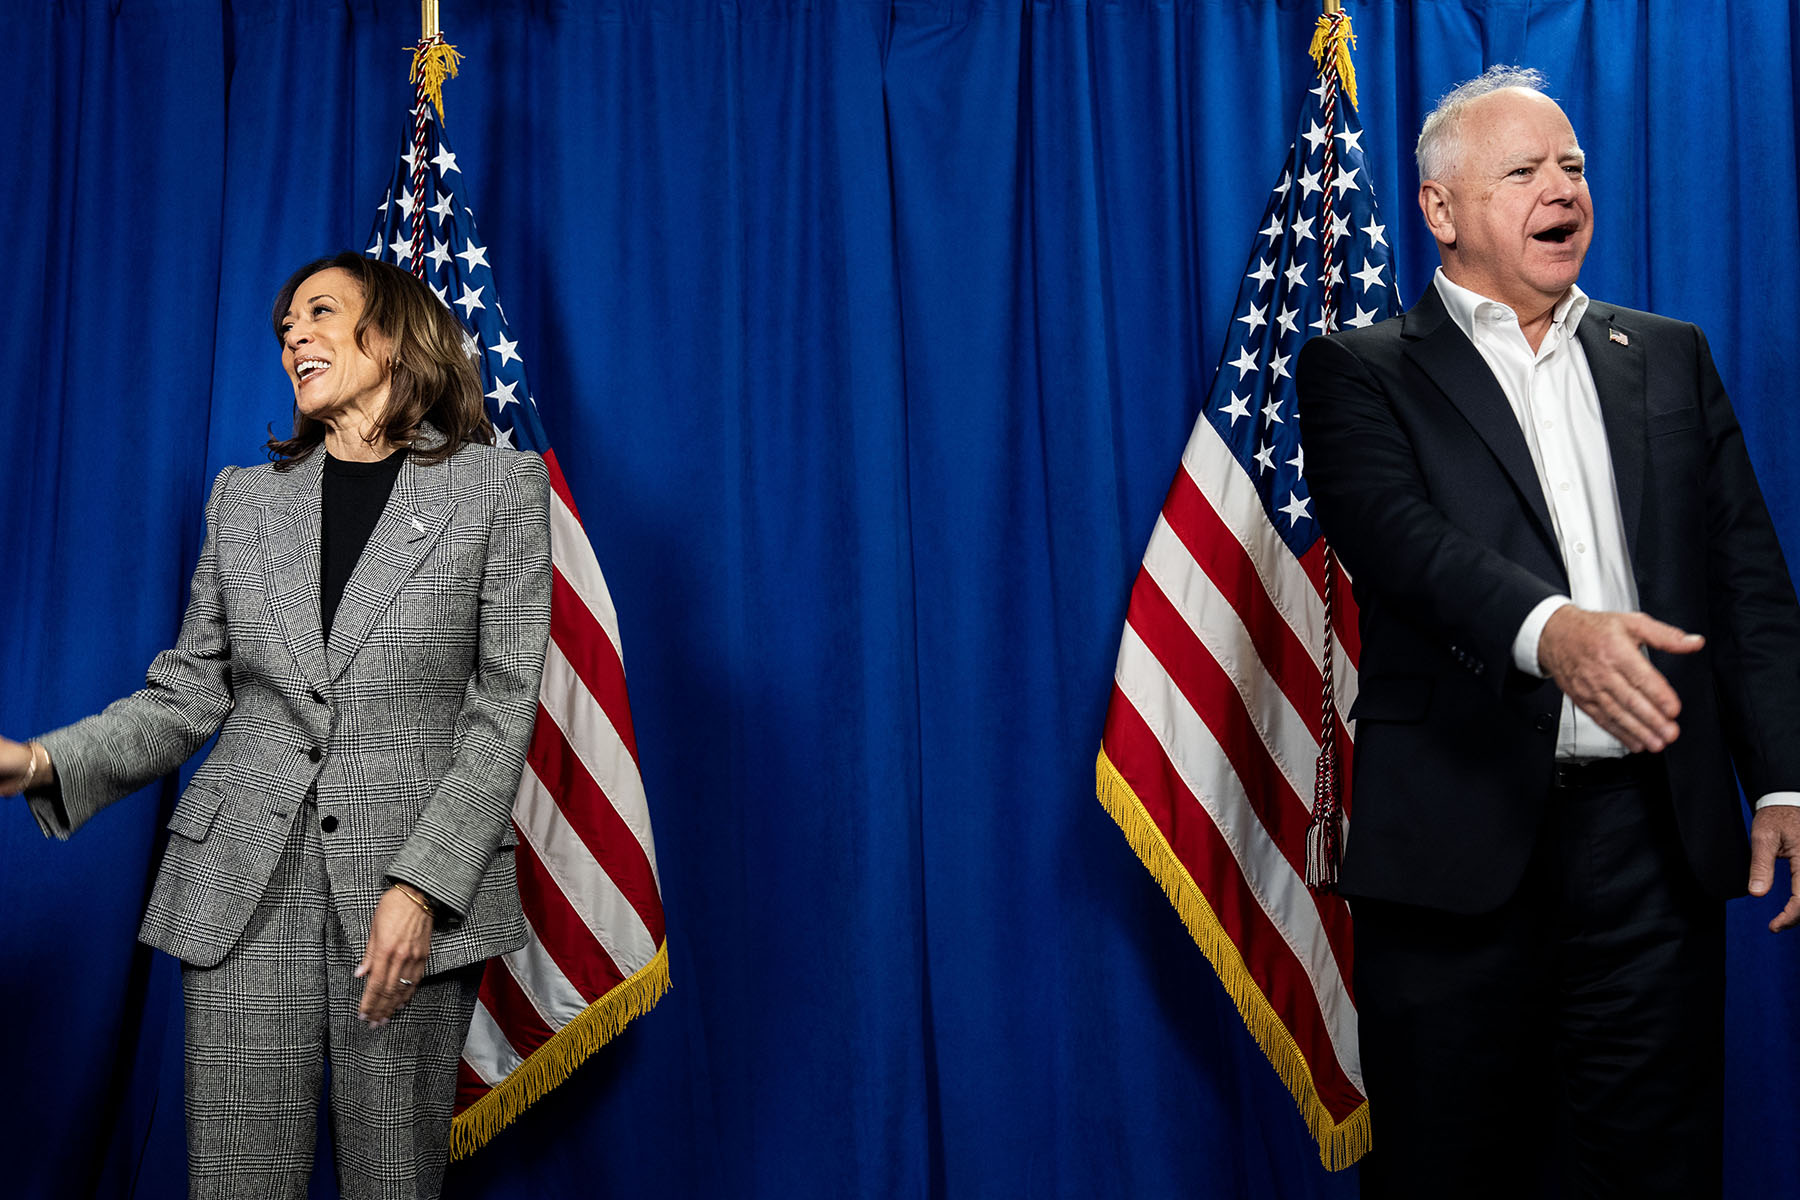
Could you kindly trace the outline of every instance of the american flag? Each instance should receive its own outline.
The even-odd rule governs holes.
[[[1369,324],[1397,313],[1389,242],[1368,179],[1347,54],[1348,19],[1322,16],[1313,51],[1319,70],[1256,235],[1218,371],[1156,525],[1131,593],[1097,770],[1098,796],[1171,900],[1296,1102],[1330,1169],[1351,1165],[1369,1146],[1369,1125],[1359,1066],[1348,906],[1327,888],[1309,886],[1308,847],[1333,827],[1352,748],[1344,718],[1355,695],[1358,642],[1354,607],[1319,532],[1305,476],[1292,368],[1303,341],[1316,333]]]
[[[460,1158],[475,1150],[662,996],[669,983],[664,920],[650,820],[640,774],[614,606],[527,382],[525,366],[499,301],[492,265],[468,202],[466,180],[422,85],[365,254],[413,270],[463,322],[469,356],[477,360],[498,443],[541,454],[551,480],[552,628],[533,739],[514,809],[518,887],[532,935],[525,948],[489,963],[462,1058],[451,1152]]]

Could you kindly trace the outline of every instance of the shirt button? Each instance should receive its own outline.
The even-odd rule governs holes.
[[[1547,429],[1553,428],[1554,424],[1553,420],[1548,418],[1544,418],[1541,423],[1542,428]]]
[[[327,833],[331,833],[335,831],[338,825],[338,819],[333,815],[326,815],[321,818],[320,825],[323,832]]]
[[[307,754],[308,759],[315,764],[321,761],[322,757],[322,752],[319,747],[313,746],[308,749]]]
[[[1578,553],[1586,553],[1587,548],[1584,542],[1577,542],[1575,548]]]
[[[1560,490],[1565,493],[1570,491],[1571,485],[1568,481],[1564,481],[1559,486]]]

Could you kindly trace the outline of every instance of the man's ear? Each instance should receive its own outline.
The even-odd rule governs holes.
[[[1441,246],[1453,248],[1457,242],[1454,221],[1452,199],[1448,188],[1442,182],[1427,179],[1421,184],[1418,196],[1419,205],[1425,221],[1434,238]]]

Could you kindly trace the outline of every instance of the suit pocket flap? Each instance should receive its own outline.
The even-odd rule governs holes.
[[[194,841],[204,841],[224,800],[224,792],[214,786],[190,784],[182,795],[166,825],[167,829]]]
[[[1652,436],[1675,433],[1695,428],[1700,424],[1699,415],[1696,409],[1690,407],[1664,412],[1648,414],[1646,425],[1648,435]]]
[[[1429,708],[1434,683],[1429,677],[1366,675],[1358,680],[1358,695],[1348,715],[1353,720],[1413,722],[1422,720]]]

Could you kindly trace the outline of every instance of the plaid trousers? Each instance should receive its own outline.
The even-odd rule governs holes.
[[[241,938],[215,968],[183,967],[190,1195],[195,1200],[305,1200],[314,1155],[318,1105],[327,1055],[330,1063],[330,1108],[338,1183],[343,1200],[428,1200],[439,1195],[445,1167],[460,1055],[484,966],[480,962],[426,978],[385,1027],[373,1031],[355,1018],[365,981],[352,976],[364,947],[348,945],[330,898],[318,814],[310,803],[300,808],[272,876]]]

